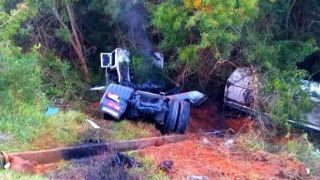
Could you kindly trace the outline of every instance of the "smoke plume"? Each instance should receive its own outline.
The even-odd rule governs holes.
[[[120,25],[121,28],[124,33],[126,33],[127,37],[132,45],[143,55],[146,55],[151,53],[154,48],[148,37],[148,35],[146,29],[148,22],[147,17],[148,19],[148,14],[146,11],[144,4],[144,0],[117,0],[115,1],[114,1],[116,9],[117,9],[116,19]]]

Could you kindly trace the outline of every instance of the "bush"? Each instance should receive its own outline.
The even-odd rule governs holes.
[[[295,155],[299,160],[305,163],[311,171],[311,174],[316,176],[320,176],[320,168],[319,170],[320,164],[320,153],[318,149],[317,151],[313,144],[308,141],[308,137],[306,133],[305,135],[304,135],[297,139],[289,141],[287,145],[287,149],[288,153]]]
[[[170,71],[179,83],[183,84],[188,80],[187,87],[201,89],[208,94],[223,99],[222,91],[228,77],[235,67],[249,66],[257,73],[259,78],[255,83],[257,91],[255,106],[258,111],[269,114],[281,134],[285,134],[290,128],[288,120],[299,120],[303,118],[302,114],[310,109],[311,105],[306,94],[300,89],[300,80],[307,77],[307,73],[296,68],[297,63],[316,50],[316,42],[317,36],[312,37],[306,32],[303,36],[300,31],[305,29],[299,25],[296,20],[301,18],[301,14],[287,8],[291,6],[296,9],[302,7],[302,2],[293,3],[281,1],[258,1],[254,0],[240,1],[200,0],[185,0],[181,1],[172,0],[154,5],[152,15],[152,24],[160,31],[162,39],[159,47],[167,51],[171,59],[177,59],[170,62]],[[308,5],[308,7],[301,10],[308,11],[312,5]]]
[[[257,78],[255,84],[257,89],[257,93],[256,104],[260,112],[268,114],[271,118],[278,131],[278,134],[285,134],[291,129],[288,120],[293,120],[298,121],[304,118],[303,114],[311,110],[312,106],[308,94],[301,89],[301,80],[307,77],[307,72],[297,69],[297,63],[303,60],[303,58],[317,50],[316,44],[313,40],[305,41],[275,40],[272,34],[265,33],[264,37],[260,36],[261,32],[250,29],[246,29],[244,34],[249,36],[243,36],[241,42],[242,43],[248,45],[244,49],[244,57],[257,73]]]
[[[42,90],[46,93],[47,96],[53,99],[61,98],[67,101],[81,99],[85,92],[86,88],[86,84],[82,80],[79,72],[75,69],[66,61],[62,60],[49,51],[43,51],[39,57],[39,62],[41,66],[41,70],[43,82]]]
[[[51,127],[55,127],[55,130],[68,129],[68,133],[73,134],[69,131],[73,125],[81,115],[84,120],[83,115],[70,112],[62,116],[60,114],[57,118],[65,119],[62,123],[49,118],[44,115],[49,103],[47,99],[46,93],[52,97],[69,98],[73,98],[77,95],[75,91],[81,86],[77,77],[76,72],[71,70],[70,66],[60,61],[50,53],[46,53],[46,55],[40,55],[39,50],[40,46],[35,46],[27,52],[22,52],[21,48],[17,47],[13,42],[13,38],[22,23],[28,18],[34,15],[34,10],[24,4],[19,4],[16,10],[12,10],[10,14],[4,12],[0,12],[0,81],[0,133],[7,135],[10,139],[0,143],[2,150],[23,149],[45,132]],[[58,141],[64,140],[70,135],[65,133],[56,131],[62,136],[56,137]],[[74,140],[75,135],[69,137]],[[47,88],[49,91],[42,91]]]
[[[33,138],[34,131],[36,131],[41,123],[44,119],[43,112],[47,103],[46,97],[44,95],[41,90],[41,84],[42,84],[40,67],[37,61],[37,53],[33,51],[24,55],[19,48],[12,46],[7,47],[2,44],[0,48],[1,59],[0,62],[0,94],[1,98],[0,107],[0,128],[1,132],[12,133],[19,139],[26,141]]]

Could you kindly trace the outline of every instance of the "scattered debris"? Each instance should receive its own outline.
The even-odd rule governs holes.
[[[99,125],[98,125],[94,122],[88,119],[86,121],[95,129],[101,129]]]
[[[94,87],[90,88],[90,91],[105,91],[106,90],[106,86],[100,86],[98,87]]]
[[[0,133],[0,142],[3,141],[9,141],[11,139],[8,135]]]
[[[189,176],[188,175],[187,180],[208,180],[210,179],[206,176]]]
[[[5,164],[7,165],[4,166],[4,169],[9,169],[11,167],[11,163],[9,162]]]
[[[130,157],[122,153],[118,152],[118,154],[117,152],[114,161],[113,159],[112,165],[114,166],[116,165],[124,167],[131,168],[142,167],[142,164],[134,159],[133,157]]]
[[[49,117],[52,116],[53,116],[59,113],[60,109],[59,111],[59,108],[53,106],[49,106],[45,114],[45,116]]]
[[[0,169],[6,168],[5,167],[9,161],[8,156],[6,155],[7,154],[1,151],[0,152]]]
[[[174,162],[171,160],[165,160],[161,162],[159,166],[160,170],[162,170],[168,173],[172,171],[173,169]]]
[[[210,145],[210,143],[208,139],[207,138],[203,138],[203,144],[206,145]]]
[[[311,171],[310,168],[306,168],[307,175],[310,175]]]
[[[88,143],[100,143],[104,142],[100,139],[89,139],[84,142]]]
[[[233,145],[234,144],[234,140],[233,139],[229,139],[224,143],[225,147],[226,147],[230,149]]]
[[[96,179],[101,180],[99,179],[114,180],[135,179],[139,179],[135,174],[131,173],[129,169],[123,166],[113,165],[113,162],[115,158],[115,152],[105,152],[95,156],[91,156],[86,158],[78,159],[71,160],[68,164],[68,168],[61,168],[49,174],[49,179],[57,180],[64,179]]]

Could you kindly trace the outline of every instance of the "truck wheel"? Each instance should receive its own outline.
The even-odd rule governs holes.
[[[175,130],[178,133],[184,134],[187,128],[189,122],[190,114],[190,103],[185,101],[181,101],[180,104],[180,111],[177,124]]]
[[[171,100],[169,103],[169,112],[167,117],[166,120],[164,127],[164,132],[166,133],[170,133],[168,132],[174,131],[176,123],[178,118],[180,102],[177,100]]]

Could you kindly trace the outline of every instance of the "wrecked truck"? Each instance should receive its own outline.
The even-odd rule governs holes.
[[[149,81],[141,85],[134,84],[131,79],[130,66],[130,54],[126,49],[118,48],[110,53],[101,53],[101,67],[106,69],[105,73],[106,77],[106,86],[102,88],[93,88],[95,89],[105,90],[100,102],[100,108],[101,112],[118,120],[122,118],[137,119],[143,117],[153,120],[157,125],[160,125],[160,130],[164,133],[169,133],[174,132],[183,134],[186,130],[189,122],[190,114],[190,108],[202,104],[207,98],[205,95],[197,91],[193,91],[182,93],[174,93],[174,91],[155,93],[153,92],[161,91],[161,86],[156,83]],[[154,66],[158,68],[163,68],[163,54],[156,52],[150,52]]]
[[[253,85],[253,73],[251,69],[247,67],[239,68],[234,71],[230,76],[227,81],[225,88],[224,95],[224,105],[238,110],[245,113],[255,116],[258,114],[253,107],[254,98]],[[307,129],[316,131],[320,132],[320,83],[305,80],[301,80],[301,88],[309,94],[310,98],[314,105],[312,111],[304,115],[306,118],[299,121],[289,120],[290,123],[297,126],[301,126]],[[265,120],[270,121],[271,118],[265,118]],[[268,117],[265,114],[264,117]],[[272,122],[265,122],[270,123]]]

